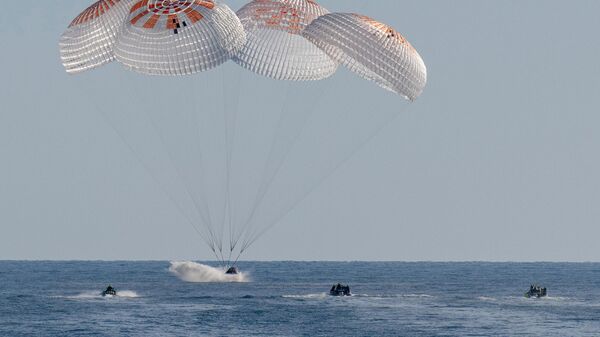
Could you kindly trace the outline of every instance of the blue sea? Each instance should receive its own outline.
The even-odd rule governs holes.
[[[174,270],[172,262],[0,262],[0,336],[562,336],[600,336],[600,263],[454,263],[304,262],[243,262],[239,265],[244,276],[237,280],[212,280],[214,270],[197,263],[188,263],[186,268]],[[527,299],[522,295],[534,281],[548,287],[549,297],[540,299]],[[339,282],[350,284],[352,297],[331,297],[326,294],[332,285]],[[110,282],[118,291],[117,297],[101,297],[100,293]]]

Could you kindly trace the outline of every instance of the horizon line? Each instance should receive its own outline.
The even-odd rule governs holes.
[[[433,263],[437,264],[452,263],[460,264],[475,263],[513,264],[532,264],[536,263],[555,264],[563,263],[578,264],[599,264],[600,261],[584,260],[579,261],[559,260],[555,261],[545,260],[525,260],[521,261],[507,260],[241,260],[236,264],[245,263],[280,263],[284,262],[293,263],[416,263]],[[176,262],[185,261],[220,264],[222,261],[213,260],[191,259],[101,259],[0,259],[0,263],[5,262],[116,262]]]

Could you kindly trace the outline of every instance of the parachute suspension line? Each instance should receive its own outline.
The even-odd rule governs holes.
[[[392,115],[390,118],[386,119],[379,125],[376,128],[367,138],[360,142],[356,148],[354,149],[337,164],[336,164],[334,168],[314,184],[298,199],[280,216],[278,217],[262,230],[252,237],[248,244],[243,246],[241,250],[245,250],[258,240],[261,236],[289,214],[301,202],[305,199],[335,172],[344,165],[367,144],[379,134],[387,126],[391,124],[391,122],[395,120],[399,114],[399,113]]]
[[[223,216],[221,230],[222,237],[225,227],[225,220],[227,222],[229,241],[229,250],[227,260],[227,266],[229,266],[233,252],[237,243],[234,240],[233,232],[235,231],[232,210],[231,187],[231,179],[232,161],[235,143],[235,139],[238,113],[239,109],[239,101],[241,76],[238,71],[234,72],[236,78],[228,81],[225,76],[225,69],[221,68],[222,81],[223,107],[224,111],[223,115],[225,124],[226,160],[226,182],[225,201],[223,209]],[[231,86],[229,89],[227,83]],[[233,99],[226,99],[230,97]]]
[[[240,90],[239,86],[240,82],[239,80],[235,82],[238,84],[238,91],[235,95],[236,99],[236,104],[233,113],[233,119],[231,124],[232,128],[230,143],[228,165],[228,206],[228,219],[230,230],[230,238],[233,239],[233,234],[236,230],[232,205],[231,194],[231,186],[230,182],[231,170],[236,134],[237,119],[239,111],[239,100]],[[232,260],[231,259],[231,255],[236,246],[236,242],[230,242],[230,249],[228,261]],[[240,78],[238,72],[238,79]]]
[[[226,158],[225,159],[226,182],[224,190],[225,195],[223,197],[222,202],[223,202],[219,229],[219,246],[221,250],[221,261],[223,268],[227,268],[229,257],[226,261],[225,255],[230,253],[223,246],[225,226],[225,221],[228,221],[227,210],[229,209],[231,200],[230,197],[229,187],[230,183],[229,152],[229,144],[228,115],[228,111],[226,102],[225,77],[222,67],[220,69],[222,82],[221,87],[220,91],[222,95],[223,105],[223,115],[225,127]],[[208,114],[215,114],[220,111],[209,111]],[[210,83],[205,83],[209,86],[210,86]]]
[[[217,256],[214,246],[204,233],[198,229],[194,222],[183,209],[180,203],[176,201],[174,197],[168,191],[141,157],[140,155],[126,138],[113,123],[103,108],[100,108],[101,105],[97,104],[93,97],[89,94],[87,90],[82,90],[83,94],[88,97],[88,102],[92,102],[104,121],[106,122],[119,138],[121,141],[133,155],[136,160],[150,176],[154,182],[159,188],[176,207],[179,212],[196,233],[209,247],[215,256]]]
[[[308,109],[304,111],[306,117],[297,132],[293,137],[291,141],[285,149],[271,177],[267,178],[265,186],[261,186],[261,194],[260,198],[254,206],[250,217],[247,219],[246,224],[251,224],[247,227],[251,230],[251,234],[245,237],[239,256],[250,246],[257,240],[251,238],[256,235],[252,220],[254,220],[255,212],[262,203],[272,183],[285,162],[287,157],[302,135],[307,121],[311,118],[317,107],[328,92],[331,89],[332,81],[325,79],[326,83],[321,90],[319,90],[316,97],[312,102]],[[280,127],[282,123],[284,115],[284,108],[282,108],[282,113],[280,121]],[[271,150],[273,150],[276,140],[274,137]],[[272,158],[270,153],[268,162],[270,162]],[[279,220],[272,224],[276,224]],[[270,224],[269,228],[273,226]],[[292,209],[296,206],[294,205]]]
[[[148,118],[153,126],[154,130],[166,151],[169,159],[177,174],[177,176],[181,183],[184,185],[186,193],[190,198],[193,202],[195,208],[198,213],[201,217],[203,221],[207,224],[207,227],[213,236],[212,229],[212,225],[210,219],[210,215],[208,212],[208,217],[207,219],[201,209],[200,205],[193,193],[191,192],[188,181],[184,177],[180,170],[176,164],[172,153],[169,149],[162,134],[159,130],[157,125],[154,119],[150,115],[146,113]]]
[[[224,266],[223,256],[223,252],[222,243],[214,238],[214,233],[212,239],[216,241],[215,246],[215,256],[220,263]],[[196,112],[195,117],[195,121],[196,129],[198,130],[198,134],[200,134],[200,118]],[[199,170],[203,171],[203,163],[202,165],[203,157],[200,150],[199,157],[200,162],[199,166]],[[209,207],[207,203],[206,198],[202,197],[206,208],[209,209]],[[194,102],[195,107],[194,111],[199,111],[197,107],[198,102]],[[203,173],[199,173],[198,176],[203,177]],[[216,252],[217,247],[219,252]],[[200,142],[199,138],[197,141]],[[210,213],[208,215],[210,218]]]
[[[198,144],[203,144],[202,136],[204,132],[202,130],[203,123],[200,115],[202,110],[199,104],[200,100],[196,99],[194,102],[194,108],[196,119],[195,123],[197,132],[197,140]],[[219,260],[224,268],[225,264],[225,252],[223,252],[223,230],[222,219],[217,242],[219,250],[220,256]],[[196,90],[194,92],[208,93],[212,91],[211,90],[212,83],[202,80],[200,81],[193,81]],[[204,155],[200,149],[200,169],[204,169]],[[210,210],[207,199],[206,195],[203,199],[206,208]],[[209,116],[219,112],[217,111],[205,111]],[[196,88],[197,83],[201,83],[203,87],[198,90],[197,86]],[[197,175],[201,178],[205,175],[202,174]],[[206,100],[212,97],[204,97]],[[217,223],[219,222],[217,218]],[[205,190],[207,189],[203,188]]]
[[[279,156],[275,156],[277,142],[281,136],[282,125],[284,125],[284,119],[292,89],[292,81],[287,81],[283,104],[280,109],[278,125],[271,141],[268,158],[261,176],[260,185],[253,202],[251,210],[246,218],[241,223],[241,228],[238,230],[234,228],[235,236],[232,247],[232,252],[238,244],[241,239],[246,237],[251,230],[252,225],[251,220],[254,218],[257,211],[269,189],[270,186],[285,161],[285,159],[292,148],[296,140],[302,132],[304,124],[301,125],[296,135],[292,137],[292,141],[283,146],[283,152]],[[291,44],[292,39],[294,38],[293,34],[287,34],[284,42],[279,45],[280,48]],[[269,33],[272,39],[276,40],[277,31],[270,31]],[[235,260],[237,262],[244,250],[240,250]],[[310,114],[310,112],[303,111],[303,113]]]
[[[243,254],[244,250],[240,250],[240,252],[233,263],[232,264],[231,266],[235,267],[238,261],[242,254]]]
[[[109,124],[115,131],[132,152],[138,161],[140,162],[147,172],[149,172],[153,179],[162,190],[177,207],[180,213],[182,213],[188,222],[193,228],[194,230],[209,247],[217,259],[219,258],[215,248],[214,240],[211,239],[212,235],[203,231],[198,228],[198,224],[203,223],[207,223],[201,212],[196,208],[197,213],[201,218],[194,221],[184,210],[184,208],[180,203],[176,201],[173,195],[167,191],[167,189],[159,180],[149,167],[145,164],[140,155],[136,152],[135,148],[128,143],[125,138],[111,122],[108,117],[104,115],[105,119],[109,122]],[[153,119],[147,115],[153,128],[161,143],[163,148],[167,154],[172,168],[174,169],[179,176],[180,173],[178,168],[175,164],[171,154],[162,137]],[[136,97],[136,95],[130,86],[124,86],[129,92],[128,97]],[[179,180],[187,187],[184,181],[179,177]],[[188,189],[187,193],[191,196]],[[205,226],[206,229],[209,226]]]
[[[302,132],[300,132],[293,138],[292,142],[287,149],[285,149],[282,157],[279,162],[274,164],[276,166],[272,174],[269,174],[270,168],[275,156],[275,148],[278,138],[278,133],[275,132],[271,141],[268,158],[261,178],[261,182],[250,212],[248,216],[244,221],[242,227],[244,230],[240,232],[236,240],[236,242],[240,240],[251,229],[249,225],[255,216],[257,210],[269,189],[270,185],[277,175],[285,160],[285,158],[293,146],[293,145]],[[283,128],[285,113],[292,85],[289,81],[286,86],[286,90],[284,96],[284,100],[280,110],[278,125],[276,130],[279,130]]]
[[[229,250],[227,260],[227,264],[229,265],[231,261],[232,254],[235,247],[233,246],[232,239],[231,230],[232,232],[232,225],[231,216],[228,215],[228,226],[229,246]],[[231,215],[231,211],[229,202],[227,202],[227,213]],[[229,198],[229,193],[231,192],[228,192],[228,200]]]
[[[272,183],[275,179],[284,163],[286,158],[298,139],[302,133],[306,121],[309,117],[302,121],[295,134],[291,136],[291,140],[285,141],[281,140],[284,127],[286,114],[288,107],[292,85],[292,81],[288,81],[284,96],[284,100],[279,113],[279,119],[276,130],[271,141],[268,158],[262,174],[261,181],[249,215],[244,220],[242,224],[243,231],[240,232],[236,240],[239,241],[243,236],[245,241],[248,233],[252,231],[252,222],[258,209],[261,205]],[[293,37],[292,33],[286,35],[287,41],[281,45],[289,45]],[[303,111],[304,116],[309,116],[313,111],[316,105],[307,111]],[[276,149],[280,143],[284,143],[279,150],[278,156],[276,156]],[[243,252],[241,249],[236,261]],[[325,94],[322,90],[320,94]],[[275,34],[274,30],[271,34]]]
[[[201,144],[200,134],[202,133],[200,129],[201,124],[200,119],[200,115],[199,100],[195,99],[190,102],[193,104],[192,115],[193,120],[191,125],[196,126],[192,129],[197,130],[197,132],[191,132],[196,135],[196,140],[197,144]],[[197,176],[201,179],[201,191],[205,190],[205,183],[203,179],[204,165],[203,163],[204,159],[204,155],[200,147],[198,149],[198,155],[199,165],[198,170],[200,171]],[[217,241],[214,253],[218,261],[223,261],[222,246],[219,241]],[[208,213],[209,207],[205,196],[203,192],[200,197],[201,197],[204,206]],[[193,93],[200,92],[208,92],[205,90],[198,90],[195,80],[192,85]],[[210,212],[208,215],[210,219]],[[217,247],[219,252],[217,254]],[[193,97],[195,95],[190,95]]]
[[[177,176],[180,181],[184,186],[187,195],[189,196],[193,203],[194,207],[204,222],[209,233],[211,241],[212,242],[210,246],[216,254],[217,241],[214,233],[214,229],[210,220],[210,212],[207,208],[207,213],[208,219],[206,219],[201,210],[200,204],[197,199],[191,191],[189,186],[189,182],[185,179],[179,168],[176,164],[172,153],[167,146],[162,134],[160,132],[154,120],[151,116],[146,113],[166,152],[171,164],[175,169]]]
[[[226,94],[225,83],[225,75],[222,67],[220,67],[219,71],[221,74],[222,98],[223,108],[223,113],[225,132],[226,154],[226,176],[225,193],[225,197],[223,201],[223,213],[221,225],[220,229],[220,239],[222,243],[224,233],[225,221],[227,221],[226,217],[230,196],[229,198],[230,172],[229,143],[228,111],[227,107],[227,103],[225,99]]]
[[[234,218],[233,207],[231,196],[231,169],[232,164],[233,154],[235,143],[235,126],[237,123],[237,110],[233,117],[233,121],[232,125],[234,126],[233,130],[230,130],[230,139],[228,147],[227,172],[227,205],[228,205],[227,209],[228,213],[227,213],[229,232],[229,249],[228,262],[232,261],[231,260],[231,256],[237,245],[238,241],[235,237],[236,231],[237,233],[236,218]]]

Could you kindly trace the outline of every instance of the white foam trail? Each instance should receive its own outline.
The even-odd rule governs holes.
[[[433,298],[434,296],[426,294],[352,294],[352,296],[359,297],[370,298],[379,299],[400,298]]]
[[[312,299],[335,298],[347,298],[351,297],[360,298],[382,299],[397,298],[432,298],[433,296],[425,294],[412,294],[390,295],[381,295],[359,294],[352,294],[349,296],[329,296],[328,293],[315,293],[317,294],[295,295],[283,295],[282,298],[301,299]]]
[[[426,294],[402,294],[404,295],[399,295],[399,297],[414,298],[433,298],[434,296]]]
[[[231,282],[249,282],[249,278],[247,274],[241,273],[234,275],[225,274],[224,270],[193,262],[171,262],[171,265],[168,270],[183,281],[194,283],[209,283],[216,282],[214,283]]]
[[[285,295],[281,296],[284,298],[299,299],[321,299],[328,298],[328,295],[325,293],[316,293],[316,294],[296,295]]]
[[[102,298],[101,293],[97,291],[89,291],[82,293],[72,296],[66,296],[66,298],[73,299],[85,299]]]
[[[125,290],[121,291],[117,291],[117,297],[130,298],[136,298],[140,297],[136,292],[128,290]]]
[[[72,299],[102,299],[107,298],[105,299],[116,298],[137,298],[140,296],[136,292],[128,290],[121,291],[117,291],[117,295],[115,296],[110,295],[102,296],[100,291],[88,291],[72,296],[65,296],[65,298]]]

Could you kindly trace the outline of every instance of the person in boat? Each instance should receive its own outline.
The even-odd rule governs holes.
[[[529,298],[533,297],[538,298],[547,296],[547,288],[541,287],[542,286],[532,284],[530,287],[529,291],[525,293],[525,297]]]
[[[116,295],[116,290],[110,285],[108,285],[108,287],[102,293],[103,296],[110,295]]]
[[[342,285],[339,283],[337,284],[332,286],[331,290],[330,291],[330,295],[335,296],[350,296],[350,287],[347,285]]]

